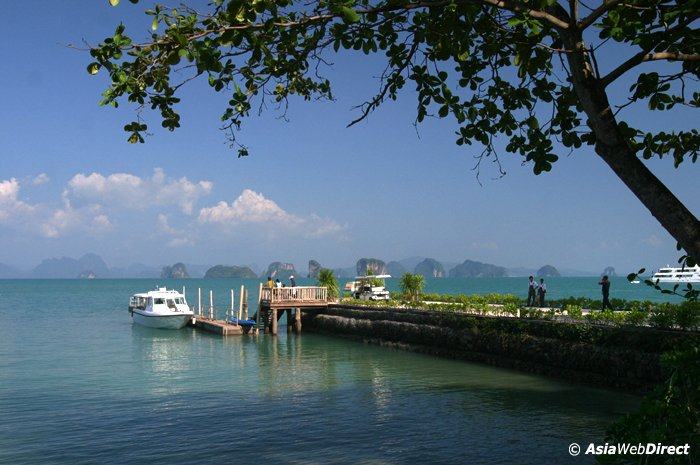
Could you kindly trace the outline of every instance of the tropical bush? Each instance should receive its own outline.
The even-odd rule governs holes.
[[[410,301],[415,301],[419,300],[421,294],[425,283],[424,276],[419,274],[404,273],[401,279],[400,284],[403,296]]]
[[[656,464],[679,465],[694,463],[692,457],[700,448],[700,435],[697,430],[700,423],[700,346],[695,346],[687,349],[672,351],[662,356],[662,364],[670,374],[667,382],[663,383],[650,395],[644,399],[638,411],[626,416],[611,427],[606,436],[605,441],[611,443],[628,443],[635,444],[660,443],[666,445],[678,445],[689,444],[691,456],[681,455],[653,455],[645,456],[643,462],[650,465]],[[604,464],[617,464],[640,463],[639,456],[608,455],[598,457],[598,462]]]
[[[337,299],[339,295],[339,285],[337,280],[333,273],[330,269],[323,268],[319,271],[318,280],[318,285],[322,286],[327,288],[328,296],[329,299]]]

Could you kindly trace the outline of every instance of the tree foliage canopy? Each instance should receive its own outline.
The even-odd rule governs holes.
[[[107,72],[111,80],[101,104],[115,106],[124,101],[160,112],[161,126],[173,131],[180,126],[178,89],[197,77],[206,79],[213,90],[226,96],[220,121],[241,157],[249,150],[235,138],[244,118],[273,104],[286,113],[290,97],[333,99],[331,83],[323,74],[331,54],[345,50],[385,56],[386,67],[380,77],[377,93],[358,106],[358,115],[350,124],[363,120],[384,101],[395,99],[408,84],[417,91],[416,123],[432,116],[453,120],[457,145],[478,144],[477,166],[487,158],[500,165],[495,139],[506,141],[505,149],[531,164],[535,174],[549,171],[558,158],[557,141],[569,151],[590,144],[689,252],[700,252],[700,232],[692,233],[699,223],[670,192],[659,193],[653,174],[643,172],[627,158],[671,157],[676,167],[686,160],[697,162],[700,138],[697,128],[666,131],[635,127],[618,118],[620,112],[638,102],[646,103],[650,111],[668,111],[680,106],[699,107],[700,35],[695,25],[700,15],[700,0],[606,0],[593,6],[580,0],[214,0],[200,11],[186,5],[171,10],[157,4],[146,12],[152,19],[152,34],[139,43],[119,24],[113,35],[90,49],[94,61],[87,66],[90,73]],[[624,75],[633,82],[624,101],[609,103],[606,88]],[[143,142],[149,126],[140,115],[124,127],[131,143]],[[651,196],[662,197],[666,208],[678,212],[678,219],[662,219],[662,206],[653,207]],[[599,69],[598,58],[607,53],[606,63],[617,62],[611,69]],[[642,73],[638,65],[673,61],[676,66],[645,67]],[[684,223],[684,231],[669,229],[672,221]]]

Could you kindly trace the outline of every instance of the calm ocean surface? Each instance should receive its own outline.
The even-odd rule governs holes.
[[[0,464],[148,463],[153,464],[232,463],[355,463],[378,464],[409,463],[522,464],[593,463],[580,456],[576,461],[567,454],[568,443],[600,441],[608,424],[617,416],[635,408],[639,400],[631,396],[492,367],[441,359],[312,334],[221,338],[190,329],[178,331],[155,330],[132,325],[126,307],[129,295],[167,282],[162,280],[0,280]],[[523,293],[524,279],[509,278],[500,280],[430,280],[427,291]],[[228,305],[228,289],[242,283],[230,280],[171,280],[167,287],[187,286],[189,303],[196,301],[196,286],[214,290],[219,308]],[[551,297],[571,295],[599,295],[595,277],[548,279]],[[615,279],[612,295],[626,298],[654,298],[654,293]],[[252,301],[258,285],[249,280]]]

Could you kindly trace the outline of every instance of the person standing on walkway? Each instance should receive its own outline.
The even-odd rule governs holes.
[[[275,280],[275,287],[278,288],[282,288],[282,284],[280,280],[279,279],[279,278]]]
[[[543,278],[542,279],[541,277],[539,286],[537,290],[538,291],[539,303],[539,307],[544,307],[545,305],[545,297],[547,290],[547,288]]]
[[[296,283],[295,279],[293,275],[291,275],[290,278],[290,287],[296,287]]]
[[[610,282],[608,276],[604,275],[599,283],[601,286],[602,295],[603,299],[602,304],[602,311],[609,307],[612,311],[612,307],[609,301]]]
[[[536,305],[537,295],[537,290],[538,286],[533,276],[529,276],[528,289],[528,293],[526,307],[532,307]]]
[[[268,289],[269,287],[270,289],[275,287],[275,283],[274,282],[270,276],[268,276],[266,285],[267,285]]]

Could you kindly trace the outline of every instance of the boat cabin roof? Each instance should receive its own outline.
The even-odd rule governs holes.
[[[355,280],[359,280],[378,279],[386,279],[391,278],[391,275],[385,274],[383,275],[375,275],[363,276],[359,276],[355,277]]]
[[[146,298],[150,297],[171,298],[184,297],[181,293],[175,290],[168,290],[165,288],[158,288],[158,289],[146,292],[147,293],[140,293],[134,294],[134,297],[141,297]]]

